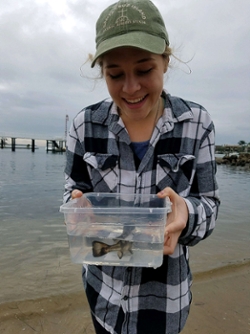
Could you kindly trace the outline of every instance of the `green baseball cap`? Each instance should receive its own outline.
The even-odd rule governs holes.
[[[91,67],[95,67],[94,66],[98,57],[111,50],[120,47],[135,47],[157,54],[163,54],[167,45],[169,45],[168,33],[167,33],[163,18],[155,5],[150,0],[121,0],[111,5],[102,12],[96,24],[96,52]]]

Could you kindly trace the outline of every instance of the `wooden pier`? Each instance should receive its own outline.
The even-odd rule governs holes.
[[[67,125],[69,120],[69,116],[65,114],[65,129],[64,138],[55,137],[53,138],[46,138],[36,135],[27,137],[26,135],[18,134],[12,134],[8,133],[0,132],[0,148],[3,149],[9,148],[10,149],[14,152],[18,149],[30,149],[32,153],[33,152],[38,148],[35,144],[35,140],[46,141],[46,151],[55,153],[60,152],[65,152],[66,150],[66,141],[68,130]],[[30,144],[18,143],[17,144],[17,139],[24,140],[25,142],[30,141]],[[10,139],[11,143],[8,142],[8,139]]]
[[[51,139],[35,138],[37,139],[24,137],[18,136],[20,137],[10,136],[1,136],[0,134],[0,148],[3,149],[11,149],[12,152],[14,152],[18,149],[28,149],[32,151],[30,152],[35,152],[35,150],[39,148],[39,147],[35,145],[35,141],[37,140],[41,140],[46,141],[46,151],[49,152],[56,153],[61,152],[65,152],[66,150],[66,140],[61,138]],[[30,144],[23,144],[17,143],[18,138],[20,140],[30,140]],[[9,144],[8,139],[10,139],[10,143]]]
[[[66,150],[66,144],[65,140],[46,140],[46,151],[48,152],[50,151],[54,153],[61,152],[65,152]]]

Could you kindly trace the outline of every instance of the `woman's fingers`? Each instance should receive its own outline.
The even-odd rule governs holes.
[[[165,229],[164,242],[164,255],[172,255],[174,251],[178,242],[178,240],[183,230],[186,226],[188,219],[188,210],[185,202],[183,198],[176,193],[173,189],[167,187],[157,194],[160,198],[169,197],[172,204],[171,207],[172,211],[168,215],[167,220],[167,224]]]
[[[72,191],[71,195],[72,199],[79,198],[84,194],[79,190],[76,189]]]

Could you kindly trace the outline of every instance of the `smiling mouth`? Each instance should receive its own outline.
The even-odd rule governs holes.
[[[146,97],[145,95],[144,97],[131,100],[125,99],[124,100],[129,104],[136,104],[142,102]]]

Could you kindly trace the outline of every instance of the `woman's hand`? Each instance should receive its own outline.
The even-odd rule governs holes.
[[[89,200],[85,197],[83,192],[77,189],[76,189],[72,191],[71,196],[71,200],[80,198],[80,200],[78,200],[79,205],[82,207],[92,207],[92,206]]]
[[[173,254],[177,244],[180,236],[183,230],[186,226],[188,219],[188,215],[189,215],[187,206],[183,198],[180,196],[173,190],[169,186],[157,194],[159,198],[169,197],[172,204],[171,208],[172,210],[168,215],[167,220],[167,224],[165,229],[164,242],[164,252],[163,250],[164,255],[169,255]]]
[[[79,190],[76,189],[72,191],[71,196],[72,199],[79,198],[84,194]]]
[[[72,191],[71,196],[71,200],[78,198],[79,198],[84,194],[79,190],[76,189]],[[74,215],[68,214],[68,222],[69,220],[71,225],[72,225],[78,221],[74,218],[79,216],[76,216],[78,215],[72,214]],[[64,222],[65,225],[68,223]]]
[[[79,207],[90,208],[92,208],[92,205],[90,201],[85,197],[83,192],[77,189],[76,189],[72,191],[71,195],[71,199],[78,199],[79,197],[78,203]],[[79,220],[80,218],[80,222],[84,221],[86,222],[93,223],[97,220],[95,220],[95,216],[91,209],[85,214],[83,214],[83,213],[76,216]]]

